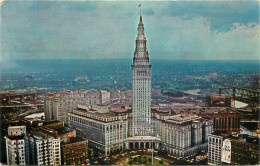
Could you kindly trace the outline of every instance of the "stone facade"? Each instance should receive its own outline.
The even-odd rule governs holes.
[[[207,148],[207,139],[205,139],[212,130],[212,121],[197,116],[191,115],[182,116],[180,115],[171,115],[167,112],[154,110],[152,112],[152,123],[155,127],[154,130],[155,136],[131,136],[132,129],[131,125],[132,119],[132,110],[109,111],[104,113],[97,110],[78,108],[69,113],[69,126],[77,131],[79,135],[89,140],[89,146],[94,147],[102,151],[107,155],[112,152],[116,151],[120,151],[128,149],[149,149],[153,148],[158,149],[164,149],[170,153],[180,157],[184,157],[195,153],[199,150]]]
[[[73,110],[73,112],[69,113],[69,125],[76,130],[79,135],[89,140],[89,145],[98,149],[106,153],[107,154],[112,151],[125,149],[124,145],[124,141],[127,137],[128,123],[127,116],[126,112],[119,115],[110,112],[106,113],[101,113],[97,111],[93,110],[88,111],[80,108]]]

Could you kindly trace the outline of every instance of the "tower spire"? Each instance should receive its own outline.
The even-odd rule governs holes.
[[[137,6],[140,8],[140,22],[142,22],[142,16],[141,3]]]

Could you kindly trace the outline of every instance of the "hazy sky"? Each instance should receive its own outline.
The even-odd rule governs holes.
[[[131,2],[114,1],[106,2],[98,2],[80,1],[76,2],[66,1],[62,1],[16,0],[8,0],[2,5],[1,12],[1,59],[83,59],[132,58],[135,46],[135,41],[137,30],[137,26],[139,19],[139,1]],[[247,59],[254,60],[259,60],[260,50],[259,2],[252,1],[242,2],[170,2],[159,1],[155,2],[142,2],[143,21],[145,26],[145,32],[148,42],[148,50],[152,59],[190,59],[243,60]]]

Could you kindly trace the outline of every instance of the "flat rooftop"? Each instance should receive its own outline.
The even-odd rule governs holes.
[[[225,107],[199,107],[197,108],[187,108],[173,109],[176,113],[187,112],[185,113],[196,114],[239,114],[239,112],[235,110]]]
[[[75,131],[75,130],[65,127],[59,129],[55,129],[55,131],[58,131],[59,136],[60,134],[64,134]]]
[[[115,113],[111,112],[101,113],[97,111],[93,110],[89,110],[89,111],[86,110],[81,108],[77,108],[77,111],[81,111],[81,112],[96,116],[106,118],[117,117],[117,115]]]

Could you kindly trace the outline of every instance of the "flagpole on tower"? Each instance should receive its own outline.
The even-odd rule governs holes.
[[[138,6],[140,9],[140,17],[141,15],[141,2]]]

